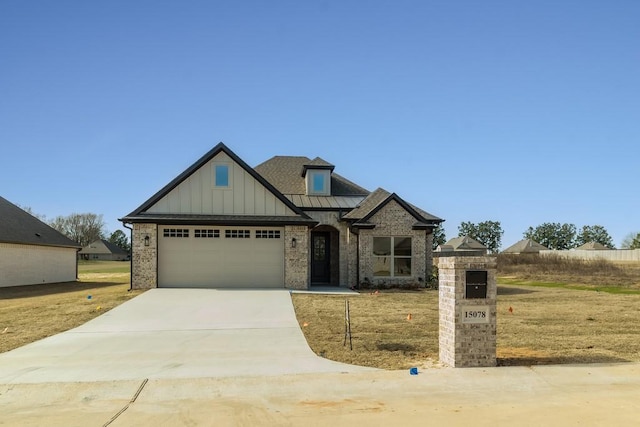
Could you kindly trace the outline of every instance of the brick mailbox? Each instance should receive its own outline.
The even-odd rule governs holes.
[[[439,347],[440,361],[445,365],[455,367],[483,367],[496,366],[496,258],[485,256],[454,256],[438,258],[439,278]]]

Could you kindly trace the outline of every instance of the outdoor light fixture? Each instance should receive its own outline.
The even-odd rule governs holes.
[[[297,242],[296,238],[292,238],[291,245],[292,248],[296,248]]]
[[[150,244],[150,237],[149,235],[145,235],[144,240],[144,246],[149,246]]]

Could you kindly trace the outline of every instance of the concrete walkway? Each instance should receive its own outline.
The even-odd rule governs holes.
[[[367,371],[371,369],[333,362],[316,356],[309,348],[296,320],[289,292],[284,290],[152,289],[79,327],[0,355],[0,384],[155,379],[205,377],[268,376],[302,373]]]

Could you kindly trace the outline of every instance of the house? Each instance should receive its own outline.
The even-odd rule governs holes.
[[[542,250],[549,250],[548,248],[530,239],[523,239],[502,251],[502,253],[513,254],[538,254]]]
[[[100,239],[93,242],[80,250],[78,254],[81,259],[88,260],[97,260],[120,261],[128,260],[129,255],[126,251],[114,244],[104,239]]]
[[[59,232],[30,214],[0,196],[0,287],[65,282],[77,280],[77,252],[82,247]]]
[[[462,252],[467,254],[480,255],[487,255],[487,247],[473,238],[466,236],[458,236],[460,237],[453,238],[448,241],[443,245],[438,246],[437,251],[442,253],[453,252]]]
[[[592,241],[584,244],[574,249],[579,250],[610,250],[612,249],[598,242]]]
[[[351,287],[365,282],[382,285],[422,285],[431,270],[432,230],[443,220],[420,209],[392,193],[379,189],[371,192],[334,172],[335,166],[320,158],[276,156],[253,168],[248,165],[221,142],[131,213],[119,220],[132,226],[132,288],[173,287],[259,287],[305,289],[312,285],[325,285]]]

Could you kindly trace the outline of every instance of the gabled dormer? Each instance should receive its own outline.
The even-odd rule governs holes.
[[[318,157],[303,166],[302,175],[305,180],[306,196],[331,196],[331,175],[335,167],[335,166],[325,161]]]

